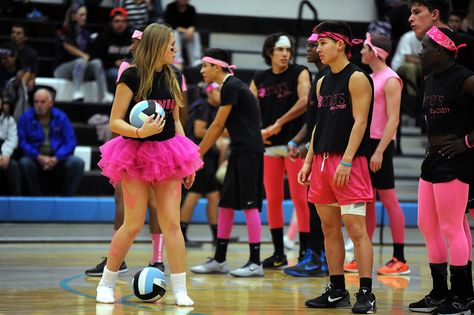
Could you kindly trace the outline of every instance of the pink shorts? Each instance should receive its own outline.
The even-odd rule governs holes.
[[[323,163],[323,154],[318,154],[314,156],[310,181],[310,187],[308,195],[308,199],[311,203],[324,205],[336,203],[340,205],[347,205],[364,202],[366,203],[374,200],[372,184],[371,183],[367,160],[365,156],[358,156],[353,159],[351,171],[348,183],[343,187],[339,187],[333,186],[333,180],[336,169],[342,158],[342,154],[326,154],[326,158]]]

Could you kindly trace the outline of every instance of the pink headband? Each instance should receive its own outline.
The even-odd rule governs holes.
[[[370,47],[374,52],[376,57],[380,57],[383,61],[385,61],[389,54],[388,52],[381,48],[373,45],[371,41],[371,34],[367,32],[366,34],[366,38],[364,42],[364,45],[366,45]]]
[[[457,46],[455,44],[451,39],[442,32],[435,26],[433,26],[426,34],[426,35],[439,45],[450,51],[454,51],[455,53],[455,58],[457,57],[458,49],[467,46],[466,44],[461,44]]]
[[[354,45],[360,44],[364,41],[360,39],[353,39],[351,40],[346,36],[339,33],[331,32],[324,32],[322,33],[313,33],[308,39],[308,41],[316,41],[320,38],[330,38],[337,41],[341,40],[351,47]],[[348,58],[352,57],[351,56],[351,51],[349,50],[348,54]]]
[[[231,74],[233,74],[235,73],[231,70],[238,68],[234,65],[229,65],[227,62],[210,57],[206,56],[204,56],[201,60],[203,61],[201,62],[206,62],[212,64],[218,65],[224,68],[228,68]]]
[[[137,30],[136,29],[133,33],[131,38],[134,39],[136,39],[141,40],[141,39],[143,32]]]

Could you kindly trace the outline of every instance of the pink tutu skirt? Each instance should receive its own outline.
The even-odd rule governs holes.
[[[200,157],[198,146],[186,137],[176,134],[173,138],[163,141],[145,141],[143,142],[124,138],[120,136],[112,139],[100,147],[101,155],[101,159],[98,164],[102,171],[102,174],[109,178],[110,182],[115,188],[125,174],[134,179],[138,179],[147,182],[154,183],[173,178],[180,179],[192,174],[203,166],[203,162]]]

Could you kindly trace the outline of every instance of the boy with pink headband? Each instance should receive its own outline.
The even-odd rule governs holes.
[[[433,282],[433,288],[429,294],[419,301],[409,305],[410,311],[423,312],[434,312],[438,314],[470,314],[467,298],[472,297],[472,282],[468,262],[472,254],[472,244],[466,233],[469,229],[465,213],[468,197],[469,183],[474,172],[474,125],[472,111],[474,100],[474,73],[463,66],[454,62],[459,48],[453,41],[454,35],[452,31],[446,28],[437,29],[434,25],[426,34],[422,42],[421,60],[423,68],[429,73],[425,79],[425,89],[423,101],[423,109],[427,123],[427,133],[429,145],[426,149],[426,157],[422,164],[418,192],[418,225],[425,239]],[[451,289],[448,291],[447,278],[448,247],[450,256]]]
[[[386,60],[391,49],[391,39],[381,35],[372,35],[367,32],[362,51],[362,63],[369,65],[373,72],[370,76],[374,83],[374,105],[370,130],[370,158],[369,167],[372,185],[375,193],[379,195],[381,202],[388,212],[393,241],[393,258],[384,266],[378,269],[378,273],[384,275],[402,275],[411,273],[404,256],[404,237],[405,217],[397,198],[395,189],[393,160],[395,139],[400,116],[400,103],[403,84],[396,72],[386,65]],[[367,204],[366,222],[369,236],[372,240],[376,225],[375,200]],[[358,272],[356,259],[344,266],[344,270],[348,272]]]
[[[199,145],[201,156],[207,152],[226,128],[231,139],[229,160],[219,203],[217,240],[215,256],[203,264],[191,268],[192,272],[199,274],[224,274],[229,272],[226,260],[227,248],[233,225],[234,210],[243,209],[246,218],[250,256],[249,261],[240,268],[230,272],[233,277],[262,277],[264,273],[260,259],[261,227],[260,213],[262,204],[263,151],[264,151],[260,130],[261,123],[256,100],[245,84],[233,75],[234,65],[230,65],[230,57],[223,49],[210,49],[203,54],[201,73],[206,83],[215,82],[221,85],[221,102],[215,118]]]
[[[262,137],[265,143],[264,166],[264,185],[267,202],[267,215],[275,253],[261,262],[264,268],[275,269],[285,267],[288,263],[284,252],[283,229],[284,225],[282,204],[284,196],[284,178],[286,173],[288,179],[290,194],[297,216],[300,244],[299,261],[303,260],[308,245],[309,235],[309,209],[307,203],[307,189],[297,183],[297,174],[303,163],[303,159],[299,157],[292,158],[288,157],[288,145],[295,145],[289,141],[297,134],[304,124],[304,118],[303,114],[306,110],[307,99],[311,85],[311,75],[306,67],[289,63],[293,54],[294,46],[289,36],[283,33],[277,33],[267,36],[262,49],[262,55],[266,63],[270,68],[256,74],[250,85],[250,89],[258,100],[262,122]]]
[[[373,194],[368,167],[367,156],[369,152],[369,136],[373,99],[373,85],[370,76],[349,61],[351,47],[361,41],[352,39],[351,29],[347,24],[340,22],[322,22],[312,32],[318,35],[318,52],[322,63],[327,64],[331,71],[318,81],[316,91],[318,98],[317,118],[309,150],[302,168],[298,175],[298,180],[301,184],[310,185],[308,200],[316,205],[322,224],[325,240],[325,245],[330,277],[330,284],[322,295],[307,301],[304,305],[314,308],[347,308],[351,306],[349,293],[346,289],[343,268],[345,252],[342,232],[341,219],[345,224],[348,233],[354,244],[355,255],[359,266],[360,288],[356,296],[356,301],[352,308],[353,313],[374,313],[376,309],[376,300],[372,290],[372,274],[373,256],[372,245],[366,229],[366,203],[373,201]]]

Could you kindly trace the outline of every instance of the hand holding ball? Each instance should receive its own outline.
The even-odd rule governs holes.
[[[137,128],[140,128],[140,132],[139,134],[141,138],[156,134],[162,131],[165,123],[165,112],[162,106],[158,102],[151,100],[144,100],[137,103],[132,109],[130,113],[129,118],[130,124]]]

